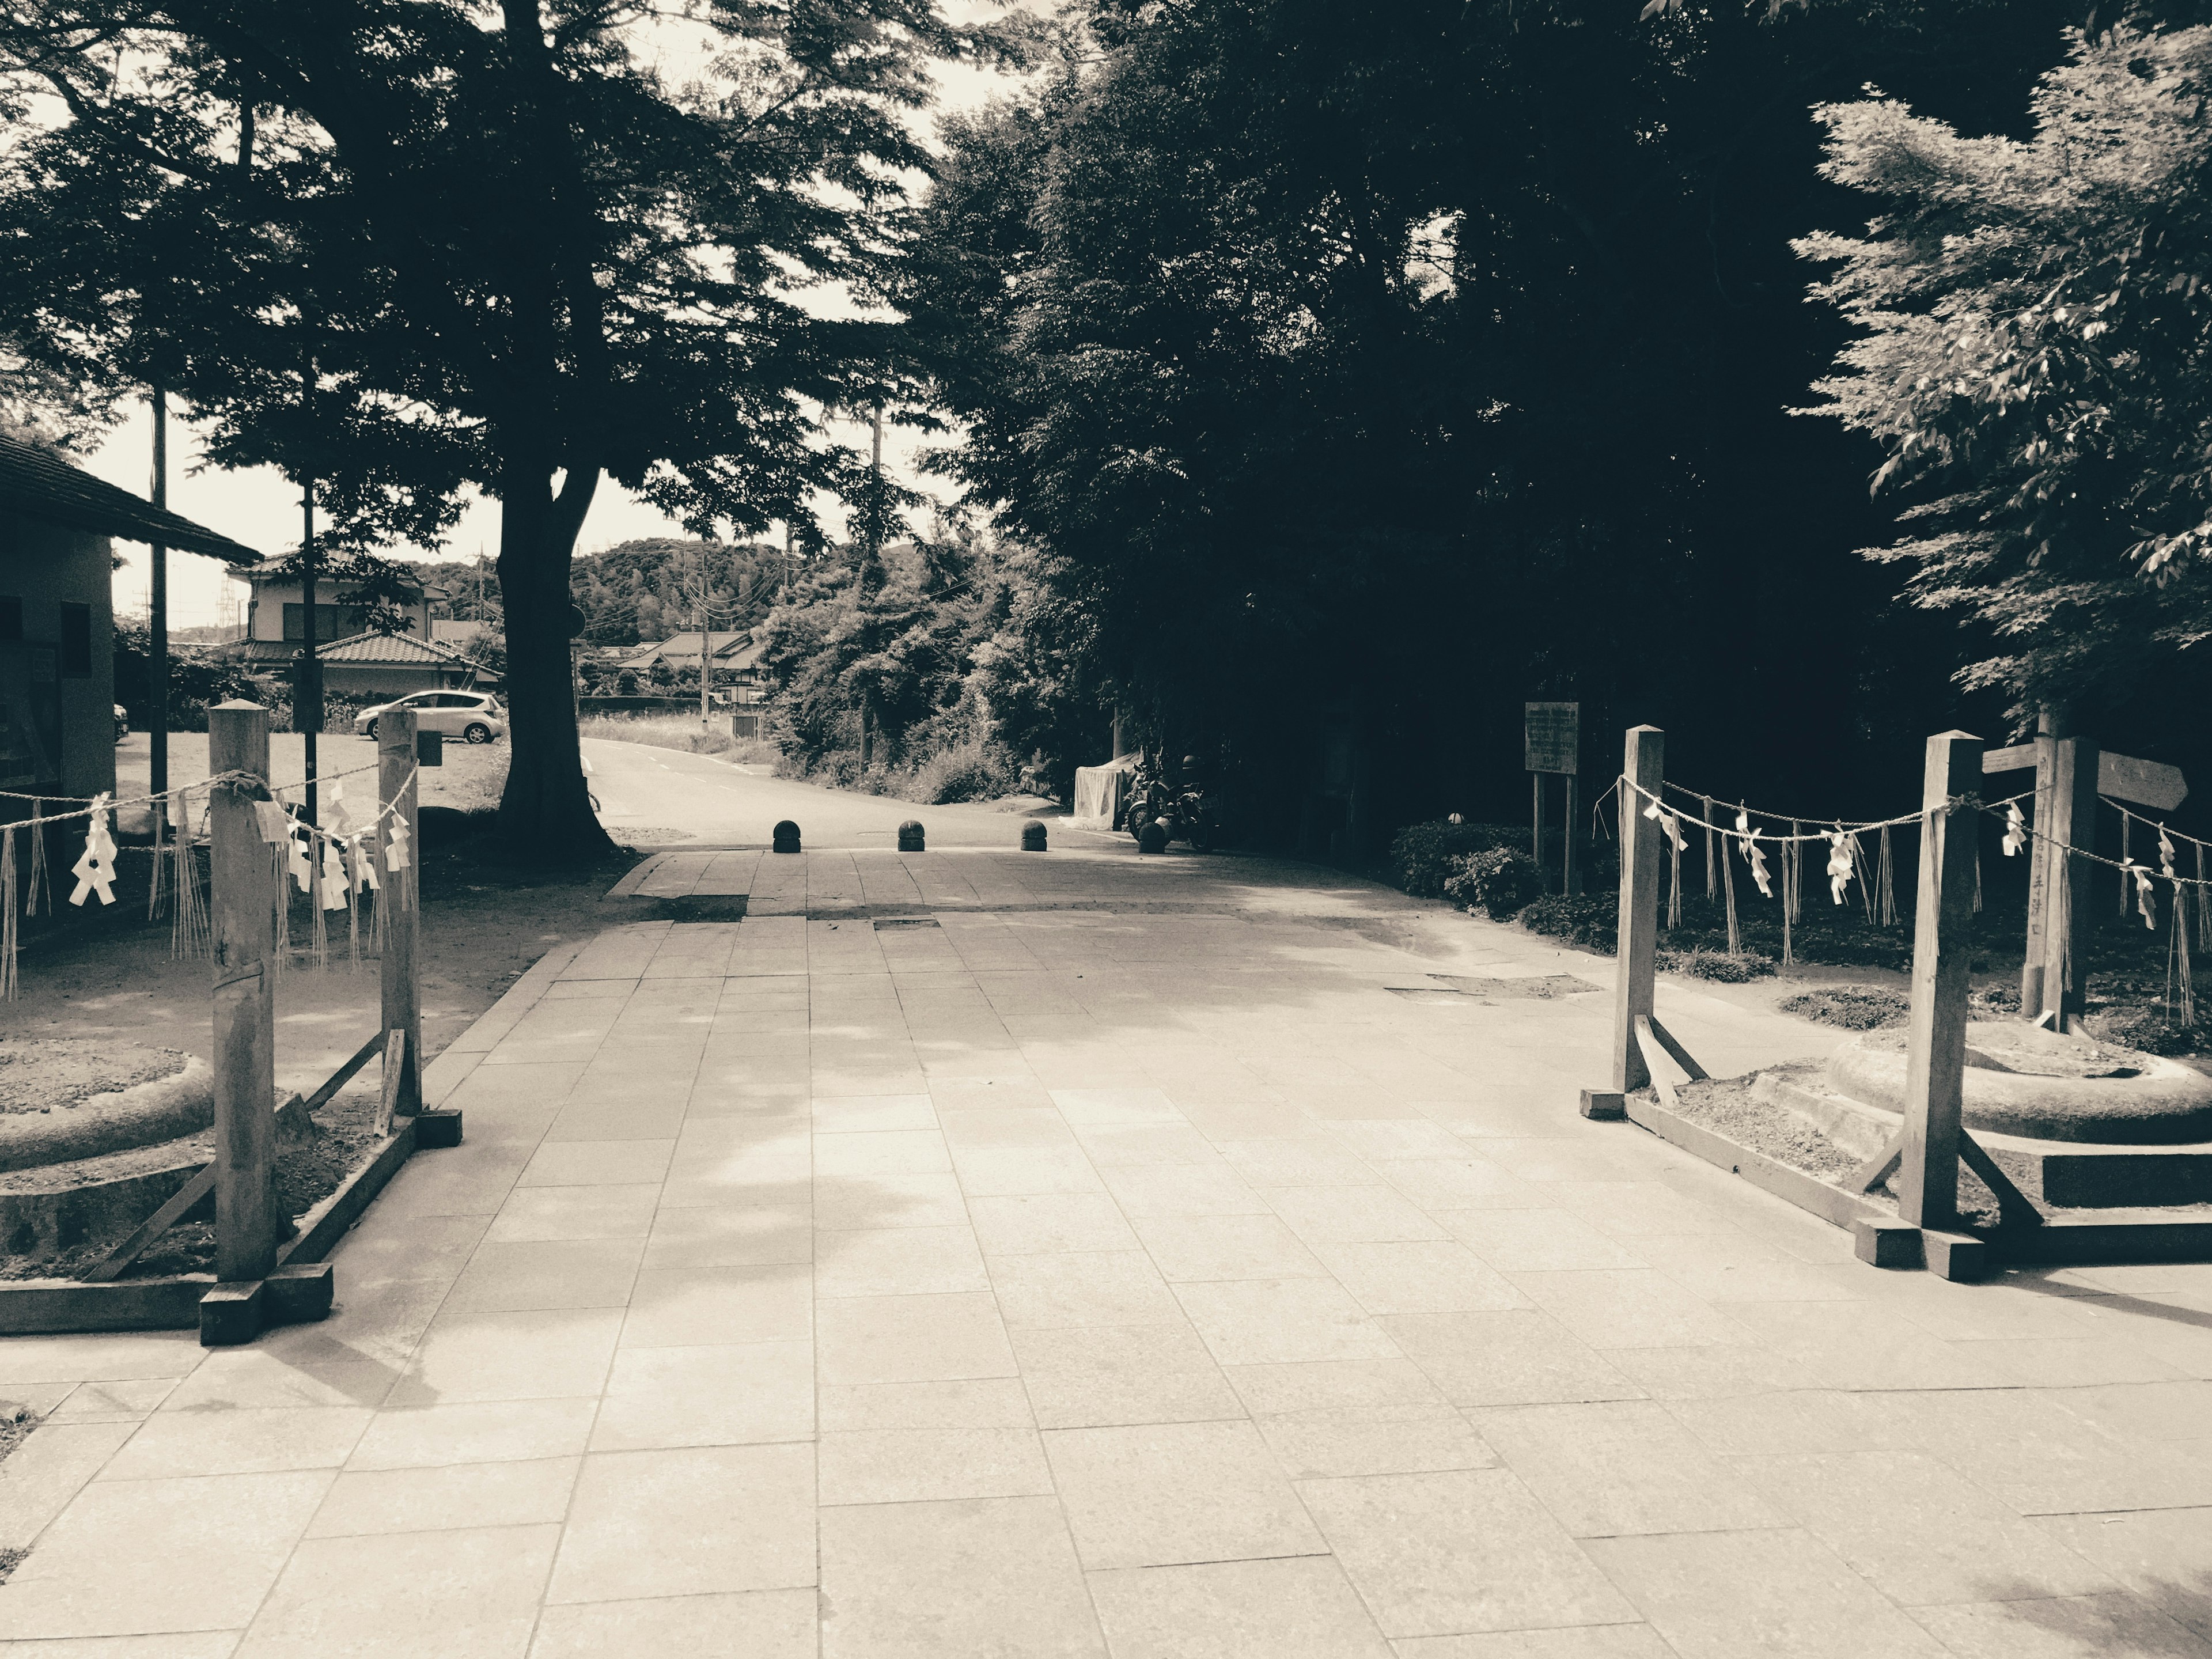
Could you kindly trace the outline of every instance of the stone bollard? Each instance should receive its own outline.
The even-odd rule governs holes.
[[[918,820],[908,820],[902,823],[897,829],[897,850],[903,852],[921,852],[926,850],[924,825]]]
[[[1158,818],[1144,824],[1138,838],[1138,847],[1140,854],[1161,854],[1166,851],[1168,842],[1167,833],[1163,823]]]
[[[1030,820],[1023,824],[1020,836],[1020,849],[1026,851],[1048,851],[1047,825],[1041,821]]]
[[[783,820],[775,825],[772,833],[772,851],[777,854],[799,854],[801,850],[800,829],[793,821]]]

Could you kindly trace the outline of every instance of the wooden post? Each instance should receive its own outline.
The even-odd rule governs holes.
[[[2034,831],[2027,848],[2030,862],[2027,931],[2021,992],[2021,1018],[2033,1020],[2043,1011],[2051,855],[2045,836],[2051,823],[2054,752],[2057,727],[2054,714],[2046,709],[2039,716],[2039,728],[2033,744],[2036,753],[2032,820]]]
[[[379,897],[383,936],[380,959],[382,1030],[404,1032],[397,1094],[389,1095],[398,1115],[412,1116],[421,1110],[421,1029],[419,966],[417,957],[420,908],[419,876],[422,842],[417,809],[416,716],[412,710],[397,709],[382,714],[377,722],[380,807],[392,809],[380,818],[379,854],[382,886]],[[408,830],[406,866],[394,871],[388,862],[394,811]]]
[[[1983,744],[1979,738],[1955,730],[1928,738],[1923,775],[1923,826],[1916,921],[1901,1164],[1897,1185],[1901,1216],[1916,1225],[1941,1231],[1955,1227],[1970,962],[1976,819],[1972,809],[1947,810],[1947,801],[1981,791]]]
[[[217,1279],[226,1283],[261,1280],[275,1268],[277,1241],[272,1175],[275,1145],[274,1029],[275,982],[270,888],[276,872],[270,845],[262,836],[255,808],[256,791],[244,787],[214,788],[210,802],[210,912],[214,968],[215,1170]],[[268,710],[250,702],[230,701],[209,710],[210,773],[247,772],[266,782],[269,773]]]
[[[2069,737],[2053,739],[2049,817],[2039,828],[2049,841],[2043,949],[2044,968],[2040,1012],[2054,1016],[2055,1030],[2072,1030],[2085,1010],[2086,960],[2080,933],[2093,916],[2093,878],[2097,866],[2089,860],[2068,856],[2067,847],[2094,850],[2100,763],[2098,745],[2093,738]]]
[[[1576,842],[1579,817],[1577,774],[1570,773],[1565,775],[1565,816],[1563,839],[1564,845],[1563,861],[1562,893],[1567,896],[1577,893],[1576,864]]]
[[[1532,836],[1532,855],[1540,875],[1540,884],[1546,892],[1550,891],[1550,884],[1543,866],[1541,841],[1544,827],[1543,773],[1531,772],[1533,831]]]
[[[1662,831],[1658,822],[1643,816],[1649,800],[1626,782],[1620,791],[1620,876],[1617,948],[1618,970],[1613,1060],[1613,1089],[1623,1094],[1651,1080],[1638,1038],[1637,1020],[1653,1015]],[[1656,797],[1663,781],[1663,731],[1641,725],[1626,732],[1623,770],[1627,780]]]

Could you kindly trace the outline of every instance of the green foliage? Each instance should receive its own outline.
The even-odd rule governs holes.
[[[1875,488],[1913,491],[1905,538],[1873,555],[1912,566],[1908,588],[1919,605],[1972,616],[1995,641],[1961,678],[2011,691],[2021,720],[2041,705],[2112,705],[2212,628],[2212,128],[2203,100],[2212,77],[2212,27],[2150,32],[2124,24],[2071,37],[2066,62],[2044,76],[2033,94],[2031,137],[1967,137],[1897,100],[1880,97],[1816,110],[1828,133],[1825,176],[1878,198],[1881,215],[1861,238],[1818,234],[1796,244],[1801,254],[1838,268],[1817,292],[1865,331],[1838,359],[1844,372],[1821,383],[1828,412],[1884,444]]]
[[[1522,910],[1516,921],[1528,932],[1559,939],[1572,947],[1597,954],[1613,955],[1617,951],[1618,901],[1613,895],[1571,896],[1555,895],[1539,898]]]
[[[1437,820],[1412,824],[1400,830],[1389,844],[1389,866],[1404,891],[1415,897],[1440,897],[1445,896],[1447,884],[1458,874],[1468,855],[1499,849],[1510,849],[1527,858],[1532,831],[1505,825]]]
[[[981,799],[1016,789],[1023,756],[1041,754],[1066,783],[1097,723],[1076,687],[1081,623],[1039,592],[1036,561],[1021,549],[963,532],[944,544],[901,543],[884,548],[874,585],[865,591],[857,571],[826,570],[811,574],[763,623],[767,665],[780,681],[775,713],[794,771],[926,800]],[[864,780],[857,763],[862,708],[872,723],[874,769]]]
[[[1489,850],[1467,854],[1456,860],[1457,870],[1443,884],[1443,896],[1457,907],[1469,910],[1480,908],[1494,921],[1508,921],[1529,903],[1543,896],[1543,875],[1534,860],[1524,853],[1496,846]]]

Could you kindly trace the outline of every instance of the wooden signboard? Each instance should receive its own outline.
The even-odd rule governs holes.
[[[1533,818],[1533,850],[1540,870],[1544,828],[1543,776],[1549,772],[1565,775],[1566,801],[1561,892],[1575,892],[1575,837],[1579,744],[1579,703],[1530,702],[1524,704],[1524,767],[1532,775]]]
[[[1530,702],[1524,704],[1524,769],[1535,773],[1577,774],[1578,769],[1579,731],[1579,703],[1571,702]]]

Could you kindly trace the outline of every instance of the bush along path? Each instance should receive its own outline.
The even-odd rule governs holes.
[[[1437,898],[1595,954],[1613,954],[1618,927],[1618,860],[1609,842],[1589,850],[1584,894],[1542,896],[1529,827],[1438,820],[1407,827],[1391,843],[1389,878],[1412,896]],[[2100,908],[2088,919],[2087,1026],[2096,1036],[2120,1045],[2169,1056],[2212,1053],[2212,1028],[2183,1019],[2171,981],[2166,937]],[[1679,919],[1667,926],[1672,906],[1662,905],[1659,969],[1718,982],[1744,982],[1786,974],[1781,904],[1738,878],[1736,951],[1729,951],[1726,900],[1706,897],[1695,851],[1686,856]],[[1909,915],[1885,924],[1857,897],[1838,906],[1808,887],[1801,912],[1790,927],[1790,961],[1806,969],[1856,968],[1903,975],[1910,969],[1913,945]],[[1977,1003],[1992,1014],[2017,1012],[2017,981],[2025,921],[2024,896],[1990,892],[1974,918],[1973,972],[1990,980],[1977,991]],[[1875,1029],[1894,992],[1884,985],[1829,986],[1785,1004],[1787,1011],[1850,1030]],[[1558,869],[1560,847],[1556,833],[1547,834],[1544,868]],[[1894,879],[1908,893],[1912,875],[1909,850]]]

